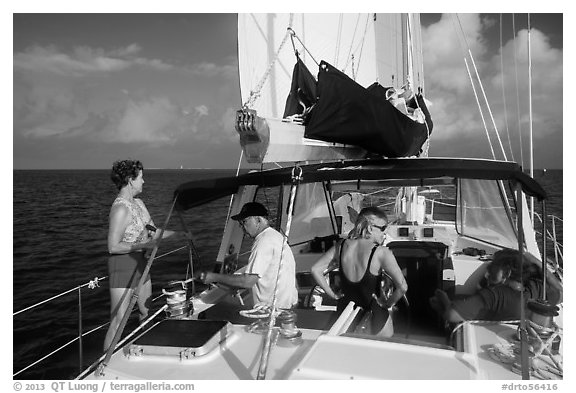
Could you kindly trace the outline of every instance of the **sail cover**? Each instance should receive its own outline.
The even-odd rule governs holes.
[[[287,98],[284,114],[284,118],[297,114],[301,114],[311,108],[316,102],[316,81],[306,66],[300,58],[300,56],[297,56],[297,62],[293,69],[291,90]]]
[[[410,102],[414,109],[419,107],[425,115],[426,123],[422,124],[410,118],[397,109],[386,97],[387,89],[376,83],[366,88],[360,85],[331,65],[322,61],[319,68],[317,91],[317,101],[305,122],[306,128],[305,137],[313,139],[360,146],[370,152],[388,157],[400,157],[418,155],[422,146],[432,131],[432,121],[422,95],[418,95]]]

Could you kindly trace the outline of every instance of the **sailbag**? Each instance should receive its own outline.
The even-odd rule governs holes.
[[[325,141],[359,146],[372,153],[389,157],[401,157],[418,155],[423,144],[428,138],[433,125],[422,95],[417,95],[410,101],[414,109],[420,108],[425,117],[425,123],[419,123],[398,110],[387,98],[387,89],[377,83],[365,88],[331,65],[322,61],[319,68],[317,91],[317,100],[305,122],[305,137]]]
[[[424,73],[421,57],[419,16],[410,14],[238,14],[238,51],[242,108],[237,114],[235,124],[246,159],[251,163],[352,159],[363,158],[371,154],[393,158],[418,155],[432,129],[431,119],[422,97],[399,99],[400,105],[387,99],[393,98],[383,86],[390,87],[395,92],[407,91],[424,92]],[[418,111],[417,121],[412,121],[410,106]]]

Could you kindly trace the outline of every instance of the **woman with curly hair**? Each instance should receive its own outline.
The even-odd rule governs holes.
[[[143,166],[141,162],[136,160],[122,160],[114,162],[111,172],[111,179],[116,186],[119,192],[111,207],[107,243],[110,256],[108,263],[110,285],[111,311],[111,322],[104,343],[104,351],[110,346],[122,319],[129,305],[133,292],[138,285],[147,263],[146,251],[154,248],[160,232],[156,230],[154,223],[143,201],[135,197],[142,192],[144,182],[143,175]],[[139,291],[137,302],[141,321],[147,317],[152,290],[149,274]],[[163,237],[169,237],[177,232],[165,229]]]
[[[388,224],[388,220],[384,211],[374,207],[368,207],[361,210],[358,216],[353,229],[349,234],[348,238],[337,242],[336,246],[327,251],[315,264],[311,270],[316,281],[324,290],[327,295],[338,300],[338,311],[341,312],[351,300],[358,306],[372,313],[371,326],[371,333],[382,336],[389,336],[393,334],[392,320],[389,316],[389,310],[403,297],[407,290],[407,283],[401,271],[393,254],[383,243],[386,237],[385,230]],[[339,268],[342,295],[336,295],[326,280],[324,273]],[[394,290],[388,298],[382,298],[381,289],[383,274],[388,275],[394,284]]]

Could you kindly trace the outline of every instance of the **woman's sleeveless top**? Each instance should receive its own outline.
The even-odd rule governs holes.
[[[372,295],[375,294],[378,296],[381,283],[381,275],[374,275],[370,272],[370,268],[373,256],[378,246],[374,246],[371,252],[365,273],[359,281],[355,282],[350,281],[346,276],[342,268],[342,252],[344,241],[340,244],[339,263],[339,268],[341,283],[341,288],[344,295],[344,303],[346,304],[350,301],[354,301],[355,304],[365,309],[369,309],[370,304],[373,299]]]
[[[126,206],[129,209],[131,217],[130,221],[124,232],[122,240],[123,242],[132,243],[139,243],[145,241],[148,236],[148,232],[145,227],[150,221],[150,217],[149,213],[141,200],[135,198],[133,203],[121,197],[117,197],[113,203],[112,207],[119,204]]]

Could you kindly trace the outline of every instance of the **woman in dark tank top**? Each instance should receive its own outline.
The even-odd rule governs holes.
[[[393,332],[385,325],[388,320],[388,310],[407,292],[407,284],[392,252],[386,247],[382,245],[386,236],[384,232],[388,223],[387,215],[381,210],[374,207],[363,208],[359,214],[353,230],[349,234],[348,239],[339,241],[336,246],[327,251],[315,264],[311,270],[316,281],[324,290],[328,296],[338,300],[338,311],[341,312],[351,300],[362,309],[372,311],[371,327],[374,334],[390,336]],[[341,283],[342,295],[336,295],[327,282],[324,274],[334,269],[339,268]],[[381,298],[380,289],[382,273],[389,274],[395,286],[394,291],[388,299]]]

